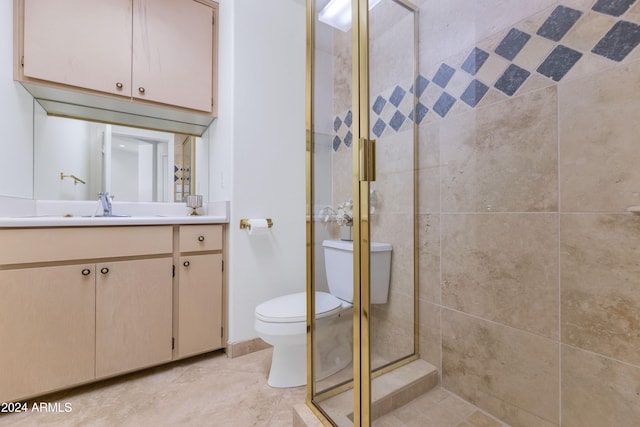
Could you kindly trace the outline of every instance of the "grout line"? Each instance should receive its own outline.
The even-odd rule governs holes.
[[[538,419],[546,421],[553,422],[547,418],[532,411],[532,410],[524,408],[517,404],[507,401],[496,394],[487,392],[485,394],[496,399],[505,403],[517,409]],[[506,426],[510,426],[506,421],[496,416],[484,409],[479,407],[465,398],[459,395],[454,391],[447,389],[443,387],[443,389],[450,393],[450,394],[459,398],[477,407],[480,411],[484,412],[489,415],[493,418],[499,421]],[[507,412],[506,415],[510,415]]]
[[[560,147],[561,141],[561,132],[560,125],[561,115],[560,109],[561,101],[560,103],[561,91],[559,85],[556,90],[556,101],[557,133],[556,137],[557,143],[557,207],[558,211],[556,215],[557,219],[557,270],[558,275],[557,279],[558,293],[558,324],[557,328],[559,345],[558,352],[558,425],[562,425],[562,317],[562,302],[561,271],[562,267],[561,262],[561,214],[562,210],[561,183],[561,151]]]
[[[439,282],[438,291],[438,305],[439,309],[438,313],[439,319],[439,323],[438,344],[440,356],[439,377],[439,383],[443,386],[443,368],[444,364],[443,355],[443,340],[442,303],[442,295],[443,273],[442,263],[443,257],[443,217],[442,213],[443,193],[443,184],[442,179],[443,171],[443,167],[438,167],[438,174],[439,208],[439,213],[438,217],[439,229],[439,242],[438,246],[439,252],[439,271],[438,278]],[[438,124],[437,130],[438,146],[438,164],[442,165],[441,135],[442,125]]]
[[[638,365],[609,356],[599,353],[595,352],[591,350],[579,347],[566,343],[560,342],[561,346],[565,346],[569,348],[587,353],[591,355],[619,363],[628,367],[640,370],[640,365]]]
[[[531,212],[524,211],[520,212],[502,211],[490,211],[486,212],[470,211],[446,212],[439,212],[444,215],[493,215],[497,214],[512,215],[553,215],[557,214],[564,215],[623,215],[630,216],[631,212],[626,211],[571,211],[563,212],[554,210],[552,211],[529,211]]]
[[[559,338],[551,338],[547,336],[537,333],[522,329],[493,320],[492,319],[484,318],[474,314],[465,312],[454,308],[442,305],[441,308],[479,320],[483,321],[515,331],[521,332],[539,338],[544,339],[558,345],[562,343]]]

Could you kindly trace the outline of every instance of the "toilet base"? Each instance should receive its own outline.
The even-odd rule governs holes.
[[[274,346],[273,350],[272,361],[268,379],[268,385],[275,388],[285,388],[301,386],[306,384],[306,343],[303,345],[282,345]]]
[[[321,380],[340,371],[349,365],[352,360],[352,336],[351,319],[352,309],[348,308],[336,317],[319,319],[317,326],[315,353],[316,381]],[[261,336],[265,341],[273,345],[272,361],[268,381],[270,387],[282,388],[302,386],[306,384],[306,335],[301,334],[293,336],[288,336],[286,340],[281,336]]]
[[[266,317],[259,315],[257,307],[254,327],[259,337],[267,343],[273,346],[272,361],[268,379],[268,385],[277,388],[299,387],[306,384],[307,378],[306,354],[307,336],[307,325],[304,319],[293,321],[270,321],[273,317]],[[322,312],[323,316],[317,316],[315,324],[315,355],[314,360],[316,381],[321,380],[339,371],[348,366],[352,359],[352,336],[353,306],[343,301],[338,303],[337,307],[328,312]],[[291,294],[297,298],[304,297],[299,303],[306,302],[306,293]],[[316,293],[322,297],[323,292]],[[335,298],[327,294],[328,297]]]
[[[306,344],[304,345],[282,346],[283,345],[273,347],[272,361],[268,379],[268,385],[275,388],[286,388],[302,386],[306,384]],[[317,363],[321,365],[316,371],[316,380],[318,381],[336,373],[348,366],[351,361],[351,355],[348,347],[340,349],[336,354],[330,354],[336,359],[324,361],[317,357]]]

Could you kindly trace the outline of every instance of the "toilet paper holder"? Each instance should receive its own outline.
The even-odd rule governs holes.
[[[249,222],[249,219],[241,219],[240,222],[240,229],[251,229],[251,226]],[[273,226],[273,222],[271,218],[266,218],[268,228],[270,228]]]

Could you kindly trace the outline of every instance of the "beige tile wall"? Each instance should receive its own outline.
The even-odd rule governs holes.
[[[558,340],[558,284],[557,215],[551,214],[442,214],[442,305],[457,310],[521,330]]]
[[[547,212],[557,210],[557,99],[555,87],[549,87],[541,90],[534,91],[504,102],[500,102],[462,114],[449,116],[441,122],[440,137],[440,158],[441,164],[442,212]]]
[[[430,112],[419,127],[418,161],[419,339],[422,357],[441,369],[443,386],[514,426],[640,426],[640,217],[626,212],[628,206],[640,205],[640,119],[640,46],[619,63],[589,52],[618,18],[640,24],[640,2],[636,2],[622,19],[591,11],[594,0],[528,3],[528,16],[517,15],[523,10],[499,1],[482,1],[486,9],[479,13],[471,0],[460,13],[452,26],[476,30],[476,40],[464,33],[455,44],[449,39],[434,47],[435,30],[451,17],[451,10],[442,3],[421,1],[421,28],[421,73],[431,77],[444,58],[451,66],[460,66],[473,44],[491,53],[512,26],[533,35],[558,4],[583,11],[583,16],[562,41],[585,55],[559,83],[535,72],[535,68],[557,44],[535,36],[513,63],[534,72],[512,97],[491,88],[475,109],[458,101],[444,119]],[[412,301],[410,296],[412,276],[411,238],[412,164],[410,131],[384,134],[378,141],[379,180],[373,185],[382,200],[373,221],[373,239],[394,244],[391,292],[389,304],[372,309],[374,351],[391,358],[410,348]],[[342,145],[334,157],[334,190],[343,197],[352,167],[341,168],[346,148]],[[375,88],[380,92],[392,90],[397,62],[377,64]],[[510,62],[493,53],[477,77],[494,83]],[[336,79],[336,115],[348,109],[344,69]],[[376,52],[392,49],[398,37],[377,37]],[[432,105],[440,92],[431,83],[425,95]],[[337,43],[337,61],[344,65],[346,48]],[[393,28],[386,14],[377,16],[384,28]],[[464,0],[456,0],[456,7],[464,7]],[[515,16],[509,25],[508,12]]]
[[[449,309],[443,308],[442,317],[442,382],[443,386],[512,425],[551,426],[557,423],[559,412],[559,380],[558,376],[559,362],[559,344],[555,341]]]
[[[421,255],[421,268],[431,278],[440,274],[441,303],[423,307],[421,342],[425,360],[438,356],[436,349],[441,341],[442,385],[514,426],[640,426],[640,217],[626,213],[627,206],[640,205],[640,151],[638,147],[640,99],[640,60],[626,60],[619,64],[604,58],[589,58],[586,65],[573,69],[565,81],[551,85],[544,79],[526,83],[512,99],[486,99],[473,111],[462,112],[439,121],[439,133],[432,132],[433,123],[422,125],[419,131],[439,140],[441,212],[430,212],[430,217],[439,217],[441,264],[433,262],[434,255]],[[587,19],[574,29],[569,42],[577,46],[596,43],[604,26],[610,28],[611,18],[587,12]],[[532,56],[545,47],[543,42],[530,46]],[[582,2],[582,7],[590,8],[593,2]],[[432,286],[425,291],[435,296]],[[433,318],[440,309],[441,319]]]

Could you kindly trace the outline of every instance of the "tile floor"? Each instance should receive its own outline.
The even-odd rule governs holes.
[[[72,411],[67,413],[44,413],[32,412],[0,415],[0,426],[25,427],[37,426],[42,427],[76,426],[81,427],[143,427],[147,426],[242,427],[252,426],[279,427],[292,426],[292,407],[305,400],[305,387],[286,389],[273,389],[266,384],[272,350],[268,349],[232,359],[220,351],[98,383],[47,396],[34,402],[60,402],[63,409],[66,402],[71,403]]]
[[[13,414],[0,414],[0,426],[25,427],[37,426],[42,427],[76,426],[81,427],[143,427],[147,426],[246,427],[250,426],[271,427],[288,427],[292,425],[292,407],[304,401],[306,388],[274,389],[266,384],[272,350],[268,349],[231,359],[220,351],[113,379],[50,395],[28,402],[29,409],[34,403],[47,402],[57,404],[63,411],[66,403],[70,404],[71,412],[28,412]],[[437,387],[408,404],[376,420],[374,427],[418,426],[423,427],[502,427],[506,426],[482,412],[475,407],[443,389]]]
[[[379,418],[373,422],[373,427],[508,427],[508,425],[492,417],[471,404],[438,386],[415,399],[406,405],[391,412]]]

